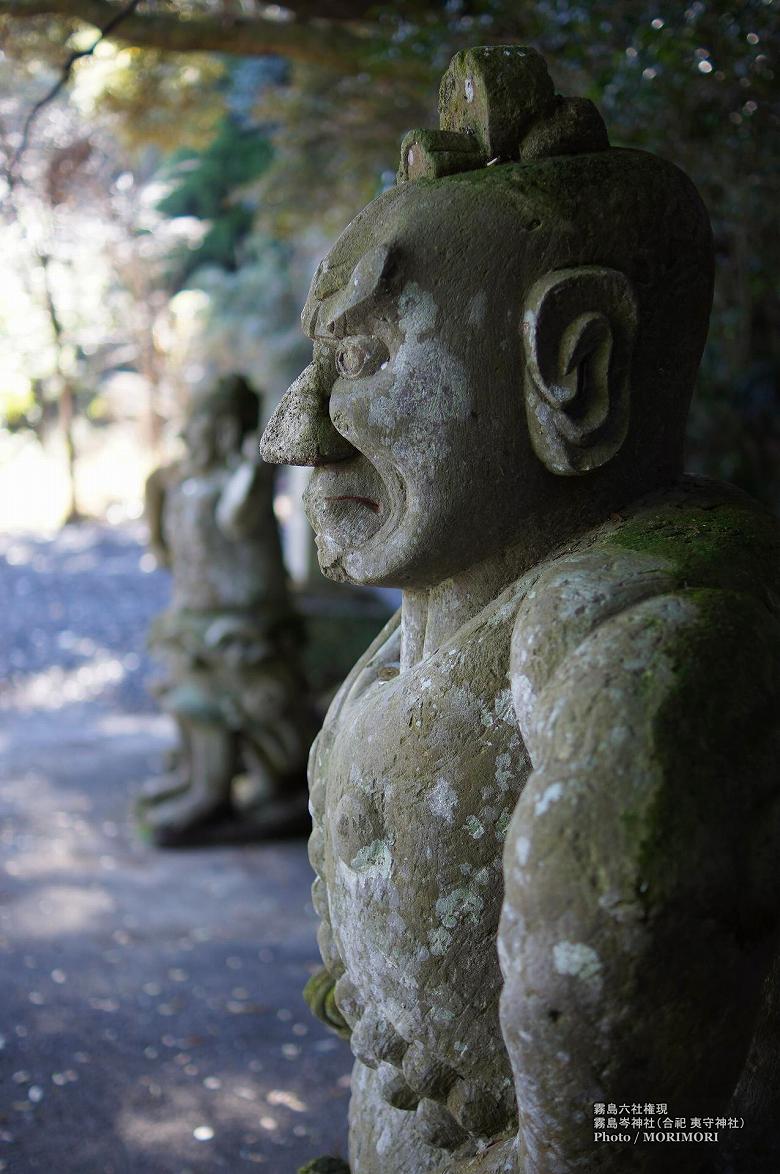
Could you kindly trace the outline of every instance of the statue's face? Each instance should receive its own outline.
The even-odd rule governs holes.
[[[303,427],[300,402],[308,413],[325,413],[343,441],[336,460],[326,450],[314,470],[305,497],[305,511],[316,533],[320,562],[326,575],[359,583],[412,587],[432,585],[493,553],[523,529],[524,489],[532,462],[521,392],[521,297],[516,293],[508,313],[502,298],[503,242],[478,239],[474,223],[413,184],[382,196],[350,226],[321,267],[303,313],[314,344],[314,362],[298,383],[298,415],[288,412],[292,432]],[[276,457],[296,462],[294,452]]]
[[[466,439],[470,419],[475,418],[475,390],[459,356],[448,348],[437,327],[438,309],[430,292],[410,280],[379,307],[371,306],[360,316],[352,315],[345,336],[337,341],[315,333],[315,367],[328,400],[329,417],[335,428],[356,450],[354,457],[315,468],[305,496],[306,513],[316,533],[322,567],[361,583],[441,577],[446,568],[432,569],[441,560],[443,543],[458,541],[450,525],[458,492],[452,485],[452,469],[459,468],[463,479],[471,480],[469,444]]]
[[[205,410],[200,410],[193,413],[187,423],[184,430],[184,437],[187,448],[189,464],[195,469],[200,470],[207,469],[213,462],[216,452],[215,422],[212,414]]]
[[[240,444],[240,426],[231,411],[202,409],[193,413],[184,430],[184,436],[188,452],[190,465],[196,470],[205,471],[215,464],[223,462],[235,453]]]

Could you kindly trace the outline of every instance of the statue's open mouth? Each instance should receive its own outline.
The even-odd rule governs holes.
[[[303,497],[304,511],[315,532],[320,566],[330,577],[335,578],[337,569],[344,571],[343,577],[350,577],[354,570],[357,582],[369,581],[385,556],[385,546],[397,529],[404,514],[406,502],[405,486],[397,469],[387,460],[383,460],[381,470],[376,463],[358,452],[354,459],[335,462],[314,469]]]
[[[326,496],[323,500],[332,502],[339,501],[352,501],[363,505],[375,513],[379,513],[382,507],[381,503],[367,497],[347,494],[345,495],[334,495]]]

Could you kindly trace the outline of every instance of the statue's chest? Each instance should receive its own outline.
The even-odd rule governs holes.
[[[498,997],[499,977],[494,951],[476,948],[496,935],[502,891],[502,851],[506,828],[530,769],[512,706],[508,675],[510,624],[484,625],[403,674],[393,676],[386,649],[364,667],[326,722],[313,755],[311,778],[315,827],[312,858],[324,883],[334,944],[353,982],[368,998],[396,1011],[389,1016],[424,1015],[442,967],[450,967],[451,981],[444,1006],[440,993],[437,1014],[454,1016],[474,1002],[476,989],[489,1005]],[[408,1027],[418,1039],[423,1026]]]
[[[432,861],[456,840],[472,841],[475,848],[485,837],[497,847],[516,800],[517,780],[525,777],[525,755],[514,714],[507,675],[508,649],[501,640],[500,647],[455,649],[391,679],[378,679],[345,703],[332,732],[325,777],[327,822],[334,855],[351,867],[379,853],[378,840],[394,851],[396,871],[404,871],[408,858],[404,848],[412,838],[425,859]]]
[[[173,488],[167,496],[164,523],[166,540],[174,553],[174,557],[197,558],[200,551],[211,551],[218,533],[215,518],[215,513],[222,487],[220,482],[212,478],[189,477]]]

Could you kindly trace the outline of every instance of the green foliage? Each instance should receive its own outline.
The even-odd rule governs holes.
[[[7,426],[11,431],[26,422],[35,406],[35,398],[30,384],[24,385],[0,385],[0,425]]]
[[[168,171],[172,188],[161,206],[168,217],[195,217],[204,227],[199,245],[177,252],[171,281],[175,288],[191,282],[197,270],[211,272],[211,312],[236,334],[238,317],[258,321],[249,294],[261,279],[252,241],[279,237],[296,244],[313,226],[330,237],[394,176],[401,135],[413,126],[436,126],[436,84],[452,53],[475,43],[532,43],[546,55],[560,92],[590,96],[603,112],[614,144],[650,149],[678,163],[695,181],[712,215],[717,253],[715,308],[690,426],[691,465],[697,471],[727,477],[767,501],[780,505],[780,339],[773,324],[780,320],[780,237],[774,224],[780,191],[780,107],[772,48],[777,6],[770,0],[593,0],[586,4],[570,0],[445,0],[362,5],[346,26],[325,1],[317,11],[321,58],[312,49],[308,11],[279,28],[288,40],[292,76],[274,70],[272,57],[255,57],[253,63],[215,53],[175,53],[163,40],[155,47],[119,49],[108,42],[75,69],[75,97],[87,115],[114,127],[123,144],[167,150],[187,144]],[[85,38],[84,25],[68,15],[9,19],[4,50],[33,81]],[[171,0],[165,11],[176,11],[191,30],[220,10]],[[240,116],[230,87],[244,69]],[[295,50],[296,36],[309,46],[304,54]],[[141,8],[150,15],[163,11],[152,3]],[[241,52],[257,53],[250,36]],[[218,272],[232,280],[216,289]],[[343,47],[343,68],[333,67]]]
[[[151,148],[167,153],[185,147],[198,150],[210,141],[224,114],[221,86],[225,70],[224,61],[214,55],[165,53],[161,50],[121,48],[103,42],[93,57],[76,65],[73,96],[89,117],[110,122],[124,146],[134,154],[146,152]]]
[[[435,117],[436,76],[392,77],[370,79],[368,73],[335,77],[332,72],[317,66],[296,66],[292,85],[278,88],[263,95],[256,109],[257,115],[276,125],[273,164],[251,190],[256,200],[259,223],[264,230],[290,239],[315,222],[329,235],[335,235],[356,212],[395,178],[400,140],[409,127],[430,123]]]
[[[265,171],[271,161],[272,151],[268,139],[252,127],[243,127],[227,115],[222,120],[214,137],[202,151],[177,151],[167,168],[172,188],[158,204],[159,211],[168,218],[191,217],[209,223],[199,247],[179,253],[178,285],[183,285],[198,267],[211,264],[232,272],[239,266],[238,248],[251,228],[254,217],[252,209],[237,196],[237,189]]]
[[[299,1169],[298,1174],[350,1174],[349,1167],[346,1162],[341,1159],[329,1157],[322,1157],[307,1163]]]

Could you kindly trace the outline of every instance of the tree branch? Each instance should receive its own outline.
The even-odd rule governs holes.
[[[329,67],[342,71],[362,68],[370,38],[349,27],[328,28],[328,4],[323,4],[321,12],[323,23],[305,23],[294,20],[275,20],[229,14],[188,17],[157,12],[138,13],[135,9],[139,0],[126,12],[103,0],[0,0],[0,14],[17,19],[46,15],[81,21],[101,29],[121,11],[121,21],[112,26],[112,40],[138,47],[159,49],[176,52],[200,52],[213,51],[244,56],[277,54],[295,61]]]
[[[19,162],[28,146],[30,133],[34,122],[44,107],[54,100],[68,82],[74,65],[78,60],[92,55],[99,44],[108,36],[137,8],[141,0],[130,0],[125,6],[116,10],[110,18],[99,28],[99,34],[91,46],[86,49],[72,52],[63,65],[58,79],[41,99],[34,104],[25,120],[20,142],[7,167],[7,179],[12,187]]]

